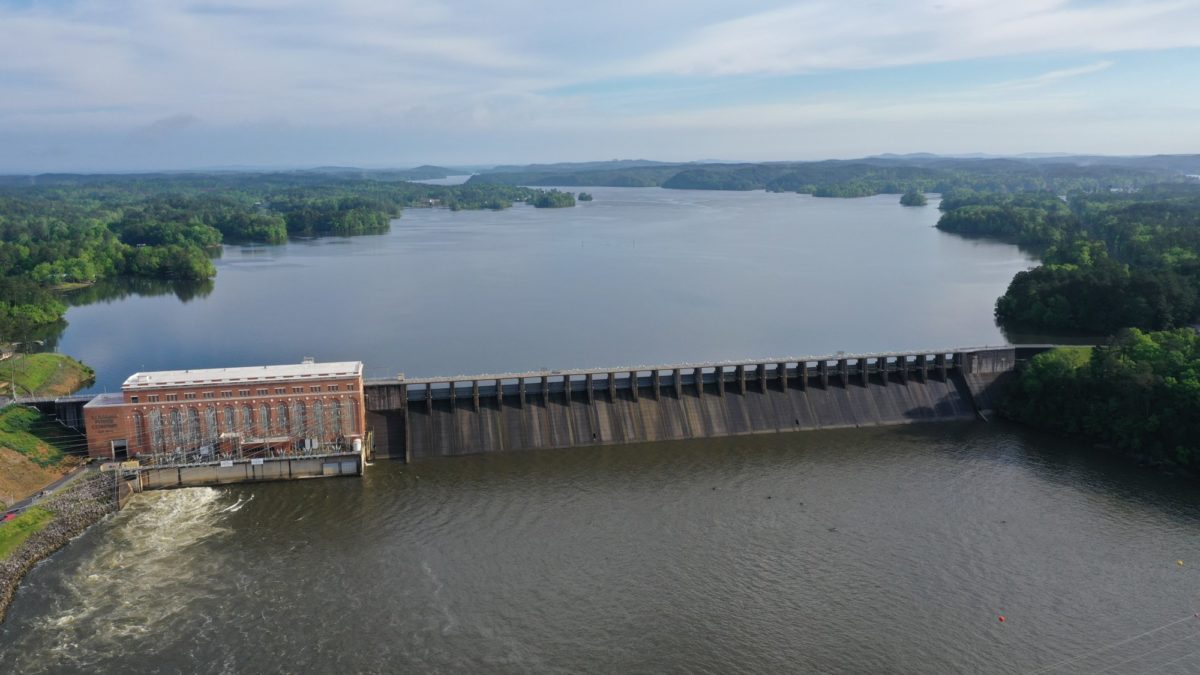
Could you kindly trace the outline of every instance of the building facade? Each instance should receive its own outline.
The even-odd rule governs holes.
[[[275,456],[361,447],[365,434],[362,362],[315,363],[307,361],[301,364],[135,373],[124,382],[121,393],[99,395],[83,407],[90,456],[106,458],[166,458],[174,462],[198,462],[249,456]]]

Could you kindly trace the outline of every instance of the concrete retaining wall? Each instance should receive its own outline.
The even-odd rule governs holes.
[[[357,453],[323,457],[283,458],[264,459],[262,464],[254,464],[249,460],[239,460],[231,466],[223,467],[218,464],[191,466],[141,468],[139,472],[142,489],[157,489],[181,487],[211,486],[235,483],[283,480],[344,475],[360,475],[362,470],[361,458]]]

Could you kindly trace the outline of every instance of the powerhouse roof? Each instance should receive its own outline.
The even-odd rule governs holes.
[[[226,368],[143,372],[133,373],[122,385],[122,390],[135,390],[168,387],[184,387],[246,384],[273,381],[298,381],[335,378],[358,377],[362,374],[362,361],[346,362],[309,363]]]

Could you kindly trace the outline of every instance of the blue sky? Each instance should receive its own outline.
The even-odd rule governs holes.
[[[860,156],[884,152],[996,153],[1053,152],[1129,154],[1200,153],[1200,0],[1099,1],[1011,0],[740,2],[698,0],[516,1],[511,2],[320,0],[0,0],[0,171],[135,170],[241,165],[259,166],[471,164],[620,158],[778,160]]]

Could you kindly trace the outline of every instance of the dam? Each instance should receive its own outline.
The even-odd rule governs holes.
[[[1052,345],[1011,346],[866,354],[845,354],[777,359],[405,379],[344,379],[324,392],[310,380],[304,388],[261,388],[227,392],[234,400],[259,403],[210,406],[202,390],[195,404],[164,393],[165,401],[139,401],[126,391],[139,411],[113,420],[100,414],[118,405],[102,395],[20,400],[86,435],[94,456],[113,459],[140,458],[150,487],[192,484],[185,474],[204,484],[331,475],[359,475],[365,459],[390,459],[411,462],[440,457],[539,449],[566,448],[800,431],[988,418],[1018,366]],[[258,376],[262,368],[296,368],[273,366],[223,370],[221,376]],[[192,378],[187,386],[195,388],[196,371],[179,371],[172,376]],[[323,368],[330,364],[301,364],[302,368]]]
[[[372,456],[413,462],[428,458],[534,449],[564,448],[810,430],[987,418],[1017,364],[1051,347],[1046,344],[949,350],[824,356],[612,369],[542,371],[526,373],[364,381],[367,426],[373,431]]]

